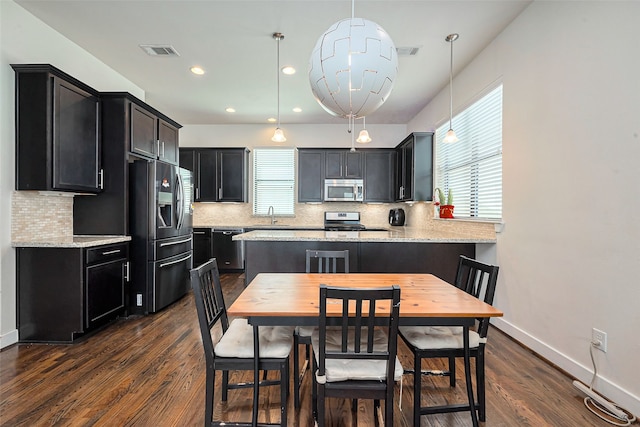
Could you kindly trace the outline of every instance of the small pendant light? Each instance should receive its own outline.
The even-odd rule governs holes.
[[[366,129],[366,117],[363,117],[363,128],[360,132],[358,137],[356,141],[359,143],[368,143],[372,140],[369,135],[368,131]]]
[[[448,143],[454,143],[458,141],[458,138],[452,128],[452,114],[453,108],[452,104],[453,102],[452,87],[453,53],[453,42],[458,39],[459,36],[456,32],[447,36],[445,40],[451,44],[450,67],[450,122],[450,128],[444,137],[443,142]]]
[[[286,138],[280,126],[280,42],[285,36],[281,33],[277,32],[273,33],[273,37],[277,42],[277,127],[271,140],[275,142],[281,143],[286,141]]]

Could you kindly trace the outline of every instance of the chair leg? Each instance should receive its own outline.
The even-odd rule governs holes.
[[[447,359],[449,359],[449,370],[450,386],[455,388],[456,384],[456,372],[455,357],[451,356]]]
[[[385,427],[388,426],[393,426],[393,412],[394,406],[393,401],[394,403],[393,395],[393,391],[392,389],[389,397],[389,392],[385,401],[385,410],[384,419]]]
[[[478,354],[476,358],[476,383],[478,398],[478,416],[480,422],[485,422],[486,418],[486,398],[485,375],[485,370],[484,349],[479,349]]]
[[[318,385],[317,398],[317,417],[318,427],[325,427],[325,391],[323,385]]]
[[[208,366],[206,372],[206,383],[205,400],[206,398],[205,407],[205,425],[210,425],[213,419],[214,399],[215,371],[212,366]]]
[[[414,397],[413,420],[413,426],[420,426],[421,397],[421,359],[416,351],[414,351],[414,391],[413,389]]]
[[[312,372],[311,376],[312,380],[312,411],[314,419],[318,420],[318,391],[317,393],[318,386],[315,374],[317,367],[315,360],[315,357],[312,357]]]
[[[280,371],[280,377],[281,399],[281,427],[287,427],[287,400],[289,388],[289,365],[288,359],[281,364]]]
[[[301,381],[299,367],[299,340],[298,336],[294,331],[293,353],[294,351],[293,358],[294,380],[294,406],[296,409],[300,407],[300,383]]]
[[[228,393],[229,373],[229,371],[225,370],[223,371],[222,372],[222,394],[221,399],[224,403],[225,402],[227,401]]]

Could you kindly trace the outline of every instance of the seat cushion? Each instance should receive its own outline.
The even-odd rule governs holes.
[[[411,344],[415,347],[423,350],[436,349],[459,349],[463,348],[463,327],[431,326],[404,326],[399,328],[400,334]],[[469,344],[470,348],[477,348],[480,342],[486,342],[486,339],[481,339],[478,333],[469,329]]]
[[[382,381],[386,379],[386,372],[387,362],[383,360],[334,359],[327,359],[325,365],[325,378],[317,381],[336,382],[350,380],[378,380]],[[339,351],[341,347],[341,331],[339,329],[327,330],[327,339],[326,350],[332,352]],[[376,329],[374,335],[374,351],[386,351],[387,347],[387,336],[385,332],[380,329]],[[312,336],[312,342],[316,363],[319,363],[319,331],[315,330]],[[397,381],[401,379],[403,372],[403,368],[398,358],[396,356],[394,375],[394,380]],[[350,330],[348,348],[353,348],[354,338],[354,333]],[[361,338],[361,349],[366,349],[366,335]]]
[[[227,330],[222,337],[214,347],[215,354],[220,357],[247,358],[254,358],[253,326],[249,325],[246,319],[234,319]],[[293,338],[292,333],[294,328],[290,327],[280,327],[260,326],[259,331],[260,358],[286,358],[291,351]]]
[[[313,333],[313,331],[318,328],[314,326],[298,326],[295,328],[295,332],[298,336],[303,337],[311,337]]]

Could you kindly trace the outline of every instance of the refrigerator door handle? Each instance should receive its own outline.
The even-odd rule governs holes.
[[[177,185],[176,192],[176,205],[177,223],[176,227],[178,230],[181,229],[184,215],[184,210],[183,212],[184,205],[183,201],[184,193],[182,178],[178,170],[176,176]]]
[[[170,262],[162,263],[158,266],[161,268],[172,265],[180,263],[185,261],[191,258],[192,256],[193,255],[189,255],[185,257],[178,260],[172,261]]]
[[[192,240],[192,237],[189,237],[189,238],[178,241],[172,242],[168,242],[162,243],[161,242],[160,247],[170,246],[179,244],[186,243]]]

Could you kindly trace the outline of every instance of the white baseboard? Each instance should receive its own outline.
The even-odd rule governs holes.
[[[583,365],[564,354],[551,347],[517,327],[501,318],[494,318],[491,323],[505,333],[579,380],[588,385],[591,381],[593,374],[592,368]],[[638,416],[640,413],[640,397],[634,395],[627,390],[612,382],[608,379],[598,375],[594,389],[611,401]]]
[[[7,347],[18,342],[18,330],[16,329],[14,330],[9,332],[3,335],[0,335],[0,349]]]

